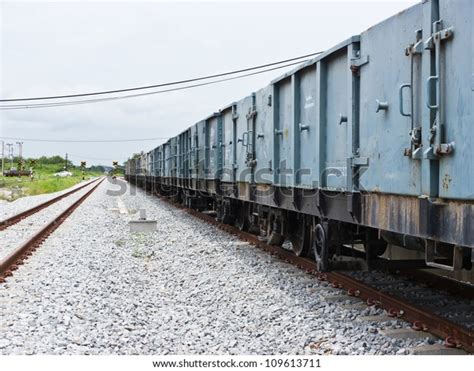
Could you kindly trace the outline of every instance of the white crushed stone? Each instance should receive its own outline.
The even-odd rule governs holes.
[[[336,291],[295,267],[287,264],[230,235],[138,190],[136,195],[124,194],[121,198],[131,214],[125,215],[113,210],[117,207],[117,198],[106,195],[106,189],[117,189],[105,181],[6,283],[0,285],[0,354],[387,354],[408,353],[410,348],[429,340],[390,339],[379,334],[380,324],[353,321],[357,316],[381,313],[378,309],[345,310],[335,303],[326,302],[323,297],[334,295]],[[158,220],[158,230],[151,234],[131,234],[127,223],[132,218],[137,219],[139,208],[146,208],[148,218]],[[384,325],[392,328],[406,326],[403,322],[394,321]]]
[[[16,248],[25,242],[48,223],[61,213],[96,185],[95,181],[94,184],[89,185],[78,191],[58,201],[44,209],[28,217],[0,232],[0,261]]]

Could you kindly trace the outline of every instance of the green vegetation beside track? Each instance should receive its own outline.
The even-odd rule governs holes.
[[[53,174],[63,171],[67,162],[59,156],[55,156],[49,158],[43,157],[36,159],[34,163],[29,159],[25,159],[24,164],[24,169],[32,169],[32,176],[20,176],[7,177],[0,173],[0,200],[12,201],[20,197],[34,195],[56,192],[70,187],[84,180],[103,175],[103,170],[99,167],[81,169],[68,162],[67,171],[73,175],[65,177],[58,177]],[[7,172],[10,168],[10,164],[5,163]],[[18,162],[14,160],[13,167],[17,166]]]

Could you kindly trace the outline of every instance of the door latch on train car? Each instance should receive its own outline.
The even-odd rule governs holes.
[[[405,112],[404,107],[403,93],[404,89],[410,89],[410,99],[412,96],[412,87],[411,83],[406,83],[399,86],[399,110],[401,115],[405,117],[412,117],[413,113],[412,112],[413,108],[412,106],[410,112]]]
[[[242,139],[239,139],[239,143],[240,141],[244,147],[247,147],[249,143],[249,132],[247,131],[242,133]]]
[[[350,68],[352,72],[352,73],[357,74],[359,73],[361,67],[369,63],[369,55],[361,56],[360,51],[361,50],[357,50],[356,52],[355,50],[355,54],[354,58],[351,58],[351,63]]]
[[[252,167],[252,168],[256,166],[257,164],[257,160],[252,157],[254,156],[250,153],[247,153],[246,164],[248,167]]]
[[[249,108],[249,110],[247,114],[246,115],[247,120],[253,119],[257,114],[257,111],[255,107],[251,107],[253,108]]]
[[[454,34],[454,27],[443,29],[443,21],[440,20],[433,23],[433,33],[425,43],[425,49],[434,51],[435,65],[435,74],[428,77],[426,81],[426,104],[427,108],[436,112],[436,117],[431,127],[430,140],[431,145],[424,153],[424,158],[431,159],[437,159],[440,155],[444,155],[452,153],[454,149],[454,143],[443,143],[445,130],[444,127],[444,98],[442,88],[443,86],[441,66],[442,68],[441,55],[441,42],[452,38]],[[432,102],[432,97],[436,97],[436,102]]]
[[[431,50],[436,49],[434,50],[439,49],[439,45],[436,44],[439,43],[439,42],[450,38],[454,35],[454,27],[450,27],[445,29],[442,29],[443,23],[442,19],[433,23],[433,28],[434,32],[430,38],[429,37],[427,41],[425,41],[425,49],[429,49]]]
[[[423,29],[419,29],[415,31],[416,37],[416,42],[409,45],[405,49],[405,55],[410,57],[410,82],[400,85],[399,90],[399,108],[400,114],[404,117],[410,117],[411,127],[409,132],[410,140],[410,147],[404,149],[404,156],[408,157],[414,160],[421,160],[422,158],[421,138],[422,130],[421,126],[415,123],[415,105],[414,100],[415,98],[413,90],[415,70],[415,56],[423,53],[424,44],[423,39]],[[404,90],[407,89],[409,93],[410,110],[409,112],[405,111],[404,102]]]

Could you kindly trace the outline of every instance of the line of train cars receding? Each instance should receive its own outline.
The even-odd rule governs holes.
[[[417,250],[418,259],[406,263],[450,270],[471,269],[474,252],[474,67],[473,32],[474,2],[470,0],[432,0],[422,2],[341,43],[272,82],[269,86],[225,107],[149,152],[136,155],[127,162],[126,178],[131,182],[152,191],[168,195],[190,207],[215,211],[218,219],[225,223],[235,223],[240,228],[258,233],[270,243],[279,245],[288,239],[296,255],[313,254],[321,270],[329,269],[344,256],[364,257],[370,262],[396,245],[399,251]]]

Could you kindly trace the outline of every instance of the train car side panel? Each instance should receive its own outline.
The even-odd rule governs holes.
[[[411,139],[420,133],[422,103],[421,98],[421,62],[422,54],[406,55],[406,50],[410,44],[417,44],[417,30],[421,30],[423,25],[423,15],[422,6],[420,5],[408,9],[361,34],[361,47],[362,55],[370,57],[368,63],[360,68],[360,97],[361,101],[360,138],[360,155],[370,160],[361,180],[361,188],[367,191],[392,193],[417,196],[421,194],[421,152],[417,155],[420,143],[417,139],[411,147]],[[397,35],[391,38],[387,43],[387,35]]]
[[[325,138],[320,139],[326,141],[325,145],[326,151],[323,161],[324,167],[321,171],[322,186],[328,188],[342,190],[346,188],[347,165],[347,128],[344,123],[340,124],[340,117],[343,116],[347,117],[350,106],[348,102],[348,92],[351,88],[348,84],[347,76],[350,66],[348,61],[347,46],[344,47],[325,58],[322,62],[325,66],[325,72],[323,77],[326,81],[326,90],[319,93],[325,95],[325,111],[324,115],[325,121],[320,124],[325,126]]]
[[[474,29],[474,3],[470,0],[440,0],[440,22],[436,31],[443,39],[439,42],[434,41],[434,49],[435,55],[439,55],[440,65],[435,67],[439,80],[432,81],[440,95],[439,106],[437,110],[439,131],[437,130],[433,146],[441,146],[441,152],[439,156],[439,194],[441,198],[455,199],[474,200],[474,151],[472,147],[474,142],[474,41],[473,37]],[[450,153],[444,153],[446,149]]]

